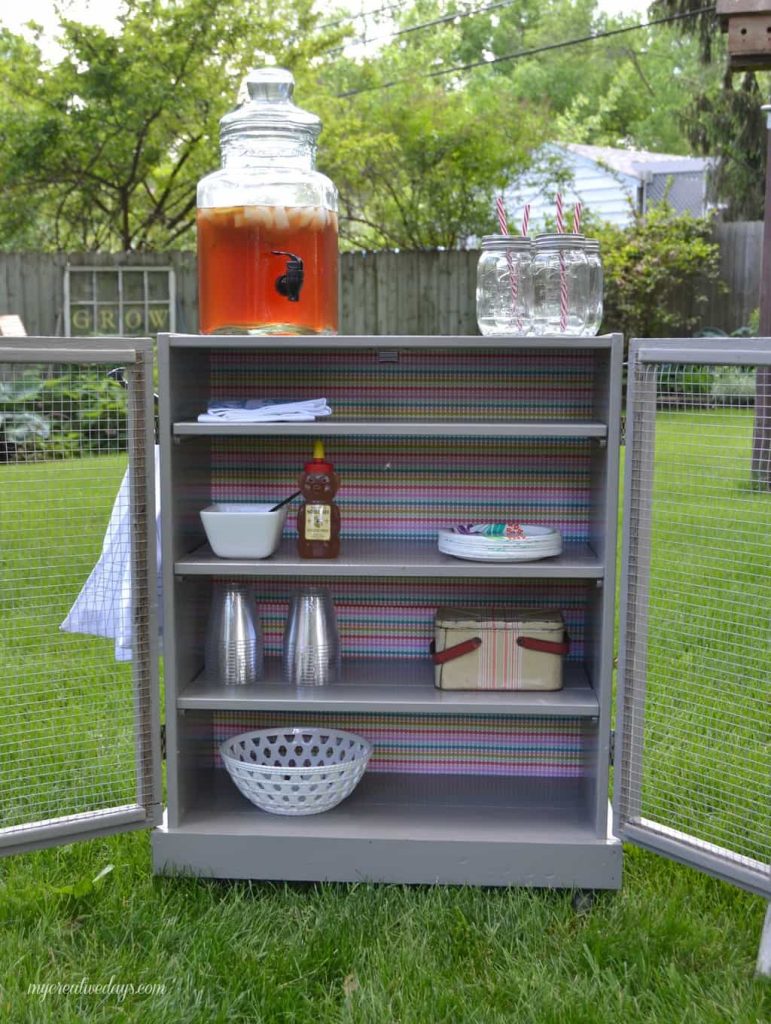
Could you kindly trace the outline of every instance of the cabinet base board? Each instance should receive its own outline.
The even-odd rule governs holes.
[[[152,835],[154,870],[160,874],[189,874],[207,877],[294,881],[379,882],[614,889],[620,887],[622,848],[615,836],[598,836],[592,824],[585,780],[552,780],[446,776],[367,774],[349,799],[324,814],[294,817],[264,813],[244,799],[221,771],[201,783],[195,804],[177,821],[168,818]]]
[[[615,839],[559,844],[546,842],[482,843],[467,839],[454,841],[341,839],[323,838],[307,844],[280,837],[232,836],[170,831],[161,828],[152,833],[153,863],[155,874],[258,880],[397,883],[412,884],[456,884],[560,888],[619,889],[623,864],[621,843]]]

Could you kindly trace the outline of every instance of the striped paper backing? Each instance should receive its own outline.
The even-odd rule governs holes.
[[[587,542],[589,529],[591,488],[591,443],[588,439],[416,438],[359,437],[327,438],[326,450],[342,481],[336,500],[341,508],[343,544],[346,537],[436,541],[438,529],[462,522],[517,521],[559,528],[565,542]],[[211,500],[221,501],[276,501],[294,491],[300,471],[311,455],[309,438],[271,438],[212,438]],[[287,532],[294,534],[296,502],[287,520]]]
[[[359,351],[329,350],[322,353],[302,348],[301,341],[284,341],[281,350],[248,351],[233,349],[214,349],[211,354],[212,398],[238,398],[269,397],[295,401],[326,396],[337,416],[348,419],[504,419],[586,419],[592,417],[594,360],[592,352],[569,350],[518,350],[480,349],[470,350],[398,349],[398,362],[379,362],[376,347]]]
[[[571,718],[490,716],[446,716],[383,714],[303,713],[301,722],[292,721],[288,713],[268,712],[212,712],[208,765],[223,767],[217,748],[225,740],[240,733],[265,728],[285,728],[291,726],[339,728],[366,737],[375,748],[367,771],[383,773],[438,774],[550,778],[578,778],[586,775],[588,760],[588,728],[585,720]]]
[[[342,656],[346,658],[427,658],[430,642],[433,638],[436,609],[441,606],[495,608],[501,612],[525,608],[561,611],[571,640],[570,661],[583,661],[585,621],[592,582],[570,581],[472,579],[457,581],[440,579],[350,578],[321,577],[306,581],[307,585],[324,587],[330,592],[337,614]],[[301,579],[269,577],[243,581],[255,587],[266,656],[280,656],[289,599],[304,587]]]

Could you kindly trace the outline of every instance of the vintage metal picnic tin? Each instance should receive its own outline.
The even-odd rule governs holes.
[[[559,690],[562,686],[562,662],[570,646],[560,611],[538,609],[497,611],[491,608],[454,608],[444,607],[437,610],[435,620],[435,636],[432,654],[435,665],[435,684],[437,688],[451,690]]]

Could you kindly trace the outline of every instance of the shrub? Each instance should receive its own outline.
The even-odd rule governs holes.
[[[728,402],[737,401],[747,404],[754,404],[756,389],[756,374],[754,368],[750,367],[730,366],[718,366],[713,369],[713,378],[712,395],[717,399],[724,400]]]
[[[635,213],[631,226],[620,228],[610,225],[593,225],[592,233],[600,240],[605,276],[605,300],[602,332],[621,331],[626,338],[684,336],[691,334],[700,323],[701,307],[708,301],[708,289],[719,281],[719,247],[712,239],[712,219],[679,212],[662,202],[643,214]]]
[[[126,392],[100,369],[84,369],[80,367],[62,367],[49,376],[39,368],[29,367],[18,380],[0,382],[0,460],[60,458],[109,451],[125,450],[127,425]]]
[[[687,364],[661,364],[658,369],[657,380],[657,386],[658,394],[663,397],[702,396],[711,395],[713,387],[713,372],[711,367]]]

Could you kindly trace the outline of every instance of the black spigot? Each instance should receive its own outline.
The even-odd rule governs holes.
[[[273,250],[272,255],[280,255],[288,257],[286,265],[286,273],[276,278],[276,290],[290,301],[294,302],[298,301],[304,278],[303,260],[291,252]]]

